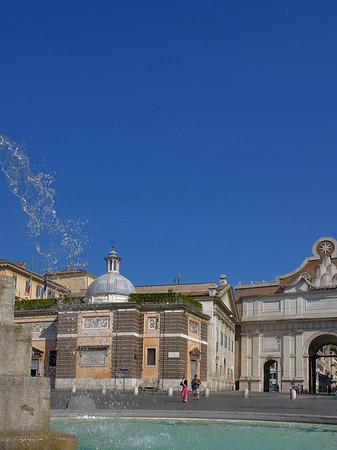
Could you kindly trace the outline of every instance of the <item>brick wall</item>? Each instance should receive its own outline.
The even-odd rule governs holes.
[[[56,378],[76,378],[76,360],[77,340],[77,336],[68,336],[72,334],[77,334],[78,328],[78,313],[60,313],[58,319],[58,328],[57,351],[57,359]]]
[[[181,334],[188,335],[188,316],[182,311],[178,312],[162,312],[160,315],[160,333],[166,337],[161,337],[160,342],[160,357],[159,378],[162,379],[182,378],[186,372],[188,361],[188,343],[186,338],[178,336]],[[168,354],[174,352],[179,352],[179,358],[169,358]],[[179,335],[170,337],[170,334]]]
[[[143,314],[136,310],[126,310],[124,311],[116,311],[114,314],[113,334],[112,347],[112,361],[111,374],[112,378],[119,377],[121,374],[120,368],[125,367],[129,369],[125,374],[125,378],[141,378],[142,356],[142,338],[141,336],[143,332]],[[129,334],[123,336],[118,334],[124,332]]]
[[[207,380],[207,358],[208,346],[204,344],[201,344],[200,366],[200,379],[203,380]],[[205,342],[207,342],[208,341],[207,336],[207,330],[208,324],[205,322],[201,322],[201,340]]]

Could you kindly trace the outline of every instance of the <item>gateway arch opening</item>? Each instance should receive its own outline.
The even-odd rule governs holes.
[[[278,361],[274,360],[268,360],[264,365],[264,392],[278,392],[279,390],[279,371],[280,373]]]
[[[309,349],[309,394],[326,393],[330,393],[335,391],[337,386],[337,336],[326,334],[327,335],[322,335],[314,339],[311,343]]]

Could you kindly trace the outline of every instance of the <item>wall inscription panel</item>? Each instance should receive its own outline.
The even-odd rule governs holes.
[[[279,345],[278,342],[279,342],[277,338],[273,337],[264,337],[263,340],[263,346],[264,350],[278,350]]]
[[[333,309],[337,309],[337,300],[334,298],[327,298],[323,299],[308,299],[306,302],[306,309],[309,310],[316,310]]]
[[[90,348],[90,347],[85,349],[81,349],[80,354],[80,365],[83,366],[106,366],[107,364],[107,350],[105,347],[104,349],[100,348]]]
[[[82,329],[108,329],[110,324],[110,320],[109,316],[95,316],[91,317],[83,317],[82,322]]]
[[[262,308],[263,312],[279,312],[280,310],[280,302],[278,301],[264,301],[262,304]]]

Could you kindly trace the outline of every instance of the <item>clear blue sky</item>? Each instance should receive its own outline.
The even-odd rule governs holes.
[[[295,269],[310,252],[313,242],[321,236],[337,237],[336,175],[337,107],[337,3],[333,1],[187,1],[107,1],[57,2],[12,0],[1,6],[1,133],[15,141],[24,140],[33,169],[55,174],[56,210],[61,217],[82,217],[88,221],[85,230],[91,241],[83,256],[88,263],[87,270],[99,276],[105,269],[104,259],[114,239],[118,241],[116,249],[122,258],[121,272],[135,284],[167,284],[181,272],[181,282],[218,281],[220,273],[226,273],[231,284],[269,279]],[[1,258],[31,261],[32,249],[25,234],[25,218],[17,198],[10,192],[3,175],[0,179],[1,220],[0,227]]]

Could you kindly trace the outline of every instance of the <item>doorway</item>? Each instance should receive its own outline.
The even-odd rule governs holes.
[[[190,376],[191,380],[193,379],[195,374],[196,374],[197,364],[196,360],[191,360],[190,363],[190,369],[191,371]]]
[[[200,357],[200,353],[199,349],[195,348],[193,348],[190,352],[190,377],[191,381],[193,379],[195,374],[197,374],[200,379],[199,368]]]
[[[337,385],[337,340],[336,336],[330,335],[322,335],[312,341],[309,348],[309,393],[312,394],[324,393],[328,394],[336,391]]]
[[[41,375],[42,356],[43,354],[40,350],[33,348],[32,349],[31,362],[30,373],[32,377],[37,377]]]
[[[274,360],[270,360],[265,363],[264,368],[264,392],[278,392],[279,390],[278,379],[278,362]]]

